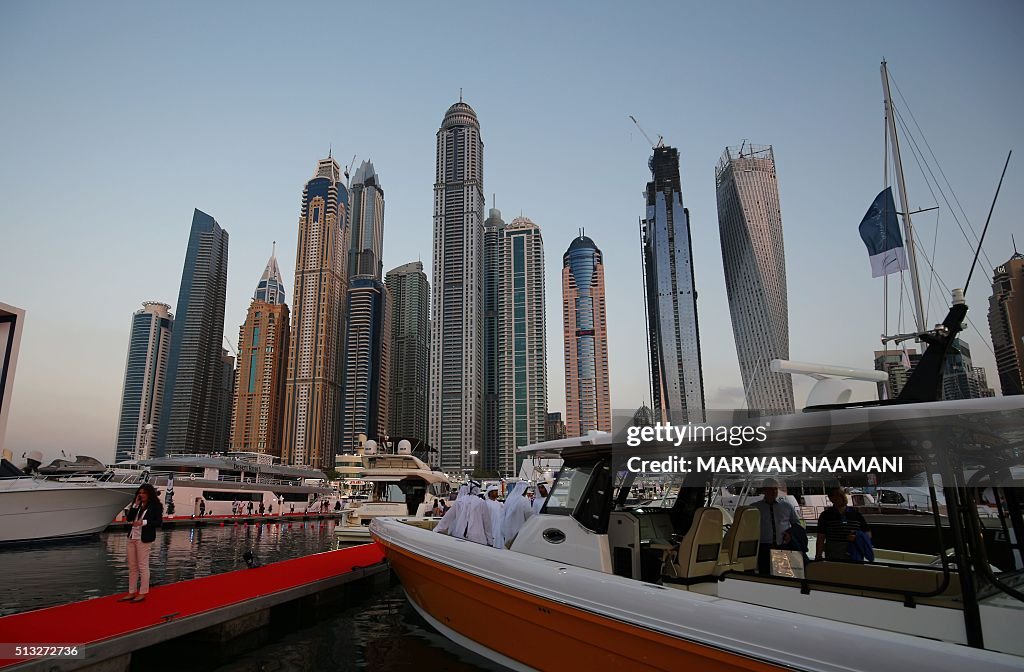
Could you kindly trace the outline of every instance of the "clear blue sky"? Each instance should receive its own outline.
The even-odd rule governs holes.
[[[605,251],[613,407],[634,407],[648,398],[638,228],[649,149],[626,115],[680,149],[684,200],[691,213],[708,405],[729,408],[743,399],[722,274],[713,171],[724,147],[746,140],[775,145],[787,255],[792,358],[868,367],[882,329],[881,280],[874,280],[856,227],[882,184],[883,125],[879,62],[884,56],[973,225],[980,231],[1008,148],[1024,149],[1022,2],[776,3],[587,2],[229,3],[6,2],[0,8],[0,300],[28,310],[6,445],[18,452],[34,449],[112,457],[130,318],[144,299],[175,304],[193,207],[210,213],[231,233],[226,333],[233,342],[274,239],[290,299],[301,188],[329,146],[340,160],[372,158],[386,192],[384,269],[421,257],[430,271],[435,132],[460,87],[480,117],[485,148],[485,192],[494,193],[507,221],[521,211],[543,227],[547,260],[549,406],[564,409],[560,303],[560,257],[580,226]],[[1022,234],[1024,155],[1010,166],[985,248],[994,264],[1009,258],[1011,232]],[[985,314],[992,268],[984,265],[968,295],[975,325],[964,337],[997,388]],[[943,203],[936,253],[947,285],[963,285],[971,253]],[[906,161],[911,199],[918,208],[936,205],[911,158]],[[928,321],[940,321],[946,299],[936,288]],[[937,216],[920,216],[920,234],[931,244]],[[809,386],[797,382],[797,403],[802,403]]]

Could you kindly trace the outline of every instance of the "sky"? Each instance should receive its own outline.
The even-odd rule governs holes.
[[[621,410],[649,402],[639,232],[650,147],[627,116],[680,150],[683,199],[691,217],[705,390],[709,408],[741,407],[743,396],[725,290],[713,172],[725,147],[748,142],[774,145],[787,261],[791,359],[869,368],[883,330],[882,281],[874,278],[856,227],[884,182],[883,101],[878,63],[887,58],[893,78],[953,190],[933,197],[914,158],[904,155],[911,206],[941,208],[915,218],[918,232],[947,288],[964,285],[973,252],[953,217],[981,232],[1008,149],[1024,146],[1023,2],[820,2],[439,2],[427,3],[0,2],[0,301],[27,310],[6,442],[16,455],[29,450],[112,459],[131,316],[147,299],[176,304],[193,207],[211,214],[231,234],[225,333],[233,343],[274,240],[290,301],[301,190],[330,147],[340,163],[371,158],[385,191],[384,269],[421,258],[430,276],[436,131],[460,89],[479,116],[484,147],[484,188],[508,221],[522,213],[542,227],[546,257],[548,406],[564,411],[560,274],[562,254],[581,227],[605,253],[612,407]],[[962,336],[999,392],[986,318],[992,267],[1010,258],[1012,232],[1024,248],[1024,173],[1017,157],[1011,162],[967,297],[973,324]],[[941,322],[949,301],[924,268],[929,324]],[[888,329],[898,330],[898,292],[892,291]],[[812,381],[795,378],[796,402],[802,406]]]

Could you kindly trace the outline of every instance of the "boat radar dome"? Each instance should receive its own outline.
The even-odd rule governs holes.
[[[364,445],[364,453],[368,455],[375,455],[377,452],[377,442],[373,440],[367,440]]]
[[[411,443],[407,440],[404,439],[399,442],[398,447],[398,454],[403,455],[407,455],[411,454]]]

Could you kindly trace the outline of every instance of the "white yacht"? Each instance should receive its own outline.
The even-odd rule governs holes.
[[[451,482],[443,472],[432,470],[429,465],[412,455],[410,443],[406,440],[400,441],[396,453],[379,453],[376,442],[369,439],[364,446],[363,457],[364,465],[360,480],[372,486],[371,496],[358,507],[346,510],[335,531],[337,545],[370,542],[369,524],[376,518],[386,516],[404,516],[408,521],[427,518],[437,499],[448,498]]]
[[[115,482],[110,474],[70,474],[58,476],[27,475],[6,459],[0,464],[0,542],[23,542],[89,535],[102,531],[114,520],[115,516],[131,502],[138,487],[138,482]]]
[[[328,486],[325,474],[315,469],[274,464],[272,456],[247,453],[230,453],[223,455],[175,455],[115,465],[115,473],[135,473],[158,489],[163,500],[166,515],[198,515],[200,500],[206,516],[231,516],[233,501],[241,502],[244,514],[248,512],[248,503],[253,503],[253,513],[258,513],[260,503],[268,513],[303,513],[332,508],[338,499],[336,490]]]

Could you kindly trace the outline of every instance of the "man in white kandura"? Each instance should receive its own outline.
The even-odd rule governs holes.
[[[503,511],[504,507],[503,503],[498,500],[499,486],[495,484],[488,486],[485,500],[490,514],[493,539],[491,545],[496,548],[504,549],[504,538],[502,534]]]
[[[435,532],[447,534],[464,538],[464,526],[460,524],[464,515],[464,511],[469,495],[469,486],[463,484],[457,492],[456,497],[438,525],[434,529]],[[457,534],[457,531],[462,532],[462,534]]]
[[[506,499],[503,515],[502,534],[506,546],[512,542],[526,520],[534,514],[531,504],[527,496],[528,483],[520,480]]]
[[[473,483],[466,501],[464,517],[460,523],[465,526],[464,536],[468,541],[490,546],[493,542],[493,535],[490,510],[488,504],[481,498],[479,484]]]

